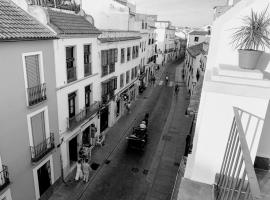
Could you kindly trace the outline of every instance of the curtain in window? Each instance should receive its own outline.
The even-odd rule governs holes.
[[[45,126],[44,112],[40,112],[40,113],[32,117],[31,118],[31,124],[32,132],[33,142],[34,146],[38,145],[46,139]]]

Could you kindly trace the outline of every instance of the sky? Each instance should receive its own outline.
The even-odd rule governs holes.
[[[171,21],[173,25],[178,26],[201,27],[212,23],[213,15],[213,7],[219,5],[224,5],[227,0],[132,0],[136,3],[137,11],[138,13],[153,14],[158,14],[158,20],[167,20]]]

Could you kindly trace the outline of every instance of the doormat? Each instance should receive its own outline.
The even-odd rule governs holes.
[[[92,163],[91,166],[91,167],[93,170],[97,170],[100,165],[101,164],[96,163]]]

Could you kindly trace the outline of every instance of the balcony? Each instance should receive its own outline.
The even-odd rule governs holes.
[[[27,88],[28,98],[28,105],[31,106],[32,106],[41,102],[47,99],[46,94],[46,84],[44,83],[30,88]]]
[[[214,185],[210,185],[203,183],[194,181],[183,177],[180,184],[179,193],[176,191],[177,194],[172,194],[175,196],[181,197],[181,200],[210,200],[208,199],[217,200],[270,200],[270,192],[269,188],[270,184],[270,175],[269,171],[263,171],[257,170],[255,171],[252,160],[249,146],[247,141],[245,132],[241,121],[244,111],[234,107],[234,118],[230,130],[230,132],[225,151],[220,171],[216,176],[215,183]],[[258,116],[252,115],[251,117],[261,120]],[[174,186],[178,188],[177,181]],[[176,197],[171,199],[176,200]]]
[[[215,196],[217,200],[233,199],[238,200],[245,200],[249,199],[256,200],[262,199],[260,190],[258,182],[253,165],[249,148],[246,138],[244,129],[241,122],[242,111],[234,107],[234,117],[230,133],[225,152],[220,172],[217,176],[216,191]]]
[[[76,67],[71,67],[73,68],[67,68],[67,82],[69,83],[74,81],[77,80],[76,69]]]
[[[61,0],[28,0],[28,4],[31,5],[36,5],[44,7],[49,7],[61,9],[68,10],[72,11],[79,12],[80,8],[80,6],[75,3],[73,3]]]
[[[2,171],[0,171],[0,192],[9,185],[10,181],[9,178],[8,167],[4,165],[2,165]]]
[[[31,161],[34,162],[38,162],[40,160],[47,154],[55,147],[54,142],[54,134],[52,133],[50,133],[50,137],[46,139],[42,142],[41,143],[36,145],[37,146],[30,146],[31,157]]]
[[[89,107],[86,107],[83,109],[77,114],[73,117],[67,119],[67,124],[68,122],[67,128],[68,130],[72,130],[78,126],[82,123],[87,119],[93,115],[98,111],[100,106],[100,102],[96,101]]]
[[[108,102],[114,98],[114,90],[113,90],[108,93],[103,95],[102,98],[102,104],[107,104]]]

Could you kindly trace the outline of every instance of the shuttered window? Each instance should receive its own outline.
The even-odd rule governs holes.
[[[31,118],[31,126],[32,130],[33,142],[34,146],[35,146],[43,142],[46,138],[45,125],[44,112],[41,112],[36,115],[32,117]]]
[[[27,83],[28,83],[27,87],[30,88],[41,84],[40,76],[39,59],[39,55],[30,55],[25,57],[26,70],[27,78]]]

